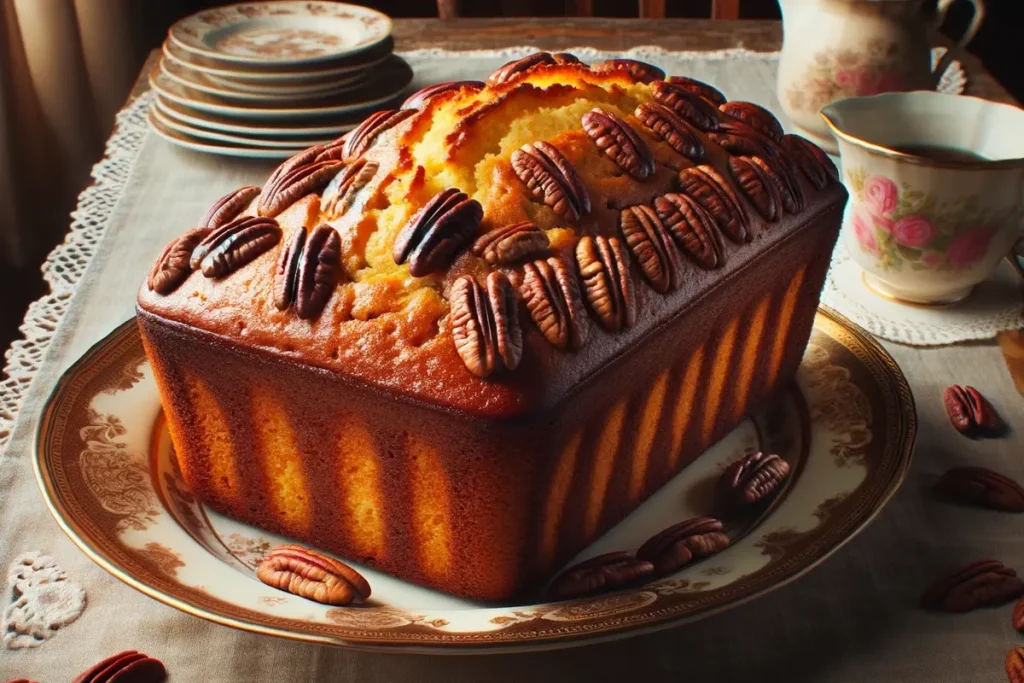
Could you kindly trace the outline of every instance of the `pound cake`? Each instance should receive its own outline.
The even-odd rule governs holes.
[[[183,475],[198,497],[218,511],[422,585],[473,599],[506,602],[538,588],[566,562],[636,507],[794,375],[807,342],[847,196],[828,157],[804,139],[786,134],[771,113],[754,104],[730,101],[709,85],[627,59],[586,65],[567,53],[537,53],[499,68],[486,82],[461,81],[432,86],[413,95],[398,110],[378,112],[334,143],[309,149],[284,162],[264,184],[232,191],[162,252],[138,296],[138,321]]]

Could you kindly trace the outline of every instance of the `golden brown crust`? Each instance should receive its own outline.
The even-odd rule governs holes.
[[[623,68],[600,72],[566,59],[543,58],[484,87],[443,88],[414,102],[416,111],[404,111],[348,149],[361,152],[345,166],[329,150],[346,146],[343,142],[303,156],[318,166],[304,173],[285,163],[295,182],[279,182],[261,197],[285,233],[278,244],[228,275],[209,277],[195,271],[170,294],[141,289],[138,307],[154,316],[216,335],[235,345],[267,351],[423,401],[485,416],[506,417],[547,406],[669,320],[688,311],[713,285],[672,238],[660,241],[673,287],[652,286],[635,259],[619,288],[636,294],[629,311],[636,323],[626,326],[602,310],[583,305],[566,344],[551,343],[534,322],[521,293],[531,262],[555,259],[576,279],[575,290],[587,292],[577,266],[577,244],[584,235],[629,241],[622,231],[622,212],[654,216],[655,199],[682,190],[679,173],[695,166],[666,135],[645,126],[633,113],[644,103],[684,98],[658,80],[646,84]],[[469,277],[482,286],[491,272],[504,272],[519,293],[524,354],[519,369],[482,378],[468,368],[456,349],[449,318],[449,290],[461,278]],[[703,131],[687,130],[704,151],[699,161],[725,183],[725,196],[740,203],[754,243],[724,245],[713,278],[723,281],[815,221],[814,217],[843,200],[846,193],[816,167],[791,174],[805,203],[787,202],[799,215],[785,214],[768,229],[730,172],[730,154]],[[295,230],[311,231],[326,222],[339,236],[341,272],[319,315],[302,320],[293,308],[275,306],[275,267]],[[483,209],[479,227],[467,232],[467,221],[435,221],[426,227],[444,227],[444,258],[427,258],[411,265],[394,258],[395,240],[431,199],[446,191],[460,192]],[[587,192],[589,211],[570,216],[530,188],[513,166],[513,153],[539,142],[557,151],[578,177],[567,175],[556,163],[549,187]],[[527,222],[546,235],[520,262],[498,260],[471,246],[480,235]],[[767,138],[757,141],[797,166],[818,162],[816,156],[787,138],[784,145]],[[701,99],[701,105],[721,117],[729,131],[740,129],[727,112],[757,113],[759,129],[776,134],[759,109],[723,106],[718,111]],[[610,114],[611,126],[611,140],[586,130],[584,118],[594,109]],[[649,149],[650,158],[640,159],[645,172],[630,171],[630,157]],[[328,167],[348,176],[333,184],[321,169]],[[314,193],[290,197],[307,183]],[[750,163],[758,172],[776,167],[771,164]],[[257,198],[241,214],[255,215]],[[799,150],[801,157],[794,160],[787,149]]]

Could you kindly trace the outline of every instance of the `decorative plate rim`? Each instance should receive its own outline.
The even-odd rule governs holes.
[[[177,131],[160,121],[151,109],[147,114],[147,121],[151,130],[162,139],[171,144],[191,151],[243,158],[274,159],[286,159],[304,147],[284,148],[254,147],[227,143],[220,144],[210,140],[205,140],[189,134]]]
[[[306,128],[282,128],[271,126],[262,126],[226,123],[221,121],[211,121],[194,114],[202,114],[206,116],[218,116],[204,112],[184,113],[175,110],[163,99],[156,97],[153,105],[160,109],[162,113],[169,117],[178,119],[195,127],[207,127],[212,130],[233,133],[260,135],[273,135],[281,137],[309,138],[316,135],[324,135],[337,137],[350,130],[354,129],[362,119],[358,118],[350,122],[324,126],[313,126]],[[171,101],[171,105],[188,109],[183,105]]]
[[[326,144],[332,142],[337,136],[314,140],[305,138],[286,140],[269,139],[232,134],[216,131],[208,131],[175,119],[154,105],[147,113],[162,126],[176,133],[188,136],[204,143],[208,142],[215,144],[223,142],[232,145],[270,151],[279,150],[294,154],[316,144]]]
[[[303,632],[259,622],[270,619],[284,622],[209,595],[220,611],[194,604],[187,599],[192,587],[180,586],[177,596],[136,576],[97,546],[64,506],[44,459],[44,444],[53,428],[57,410],[66,406],[73,379],[99,355],[134,332],[134,316],[103,337],[65,370],[54,386],[42,409],[33,444],[33,469],[46,506],[64,532],[93,561],[120,580],[148,596],[191,615],[250,632],[362,650],[440,654],[482,654],[548,650],[594,644],[659,631],[721,613],[782,587],[813,570],[855,537],[875,519],[903,483],[911,465],[917,426],[915,401],[908,382],[894,359],[874,338],[834,310],[821,305],[817,314],[854,339],[856,346],[837,341],[843,348],[860,350],[859,361],[877,367],[872,376],[885,396],[897,402],[901,409],[885,415],[891,421],[880,448],[893,471],[882,474],[868,505],[860,505],[835,526],[830,537],[816,540],[807,551],[812,556],[789,558],[789,564],[761,585],[752,580],[742,594],[695,612],[684,613],[682,604],[631,615],[618,613],[596,618],[597,623],[566,624],[545,633],[509,633],[504,630],[459,634],[434,632],[393,635],[369,629],[336,629]],[[608,595],[612,596],[643,593],[642,586]],[[131,559],[127,564],[134,564],[145,569],[144,563]]]
[[[355,47],[313,56],[293,59],[271,59],[229,54],[197,45],[191,45],[180,35],[185,24],[191,21],[197,21],[199,15],[212,11],[230,11],[247,6],[262,6],[311,5],[304,0],[291,0],[270,2],[264,1],[234,3],[202,10],[178,20],[168,30],[168,38],[185,51],[205,57],[239,65],[286,66],[312,65],[338,60],[357,55],[370,50],[391,36],[393,29],[392,19],[382,12],[367,6],[321,0],[315,4],[343,7],[358,14],[375,18],[383,23],[383,30],[372,33],[369,42],[361,42]]]
[[[190,69],[162,56],[157,66],[162,74],[174,81],[186,87],[218,97],[251,103],[257,106],[262,103],[272,104],[297,100],[312,100],[331,97],[364,87],[369,78],[361,74],[347,82],[341,82],[321,91],[303,91],[268,93],[260,93],[248,91],[237,91],[216,83],[201,82],[199,79],[209,79],[209,76],[201,72],[189,73]],[[189,77],[198,76],[197,80],[189,80]]]

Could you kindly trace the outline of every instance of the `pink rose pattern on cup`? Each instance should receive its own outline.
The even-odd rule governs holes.
[[[972,266],[986,256],[995,231],[990,225],[999,219],[980,210],[978,198],[974,197],[952,204],[941,204],[930,194],[913,189],[905,184],[901,186],[888,177],[868,174],[864,169],[851,169],[845,178],[851,194],[849,225],[859,249],[877,259],[877,265],[884,270],[900,271],[905,267],[915,270],[953,271]]]
[[[907,89],[906,78],[900,45],[873,38],[862,51],[847,49],[822,51],[815,54],[811,65],[801,78],[795,80],[785,94],[788,104],[793,110],[815,112],[828,103],[844,97],[872,95],[884,92],[903,91]]]

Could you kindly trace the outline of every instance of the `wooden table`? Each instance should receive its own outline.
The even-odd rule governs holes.
[[[452,50],[489,49],[529,44],[542,49],[552,50],[581,45],[607,50],[622,50],[641,45],[655,45],[671,50],[691,50],[708,51],[742,47],[756,51],[776,51],[782,47],[782,22],[749,20],[732,21],[685,19],[521,18],[487,18],[444,21],[437,19],[394,19],[394,34],[397,50],[443,47]],[[957,55],[969,74],[968,94],[1000,101],[1013,102],[1013,98],[984,68],[980,60],[967,52]],[[151,53],[131,93],[131,98],[149,89],[146,76],[159,61],[160,49],[155,49]],[[938,36],[935,43],[948,46],[953,43],[943,36]]]
[[[1011,646],[1024,644],[1011,627],[1008,608],[954,616],[926,614],[915,607],[922,587],[939,572],[967,560],[993,556],[1024,569],[1024,541],[1018,516],[939,505],[926,492],[939,474],[953,465],[984,464],[1023,481],[1024,412],[995,343],[924,349],[885,344],[905,371],[916,397],[920,430],[915,463],[906,483],[874,523],[833,558],[802,579],[747,604],[692,625],[617,642],[563,651],[487,657],[438,657],[385,655],[291,643],[227,629],[176,613],[122,587],[61,540],[65,561],[96,589],[89,611],[109,616],[96,653],[135,646],[135,634],[117,629],[145,609],[144,636],[164,635],[168,659],[173,655],[172,680],[212,680],[210,670],[248,671],[248,680],[308,680],[294,675],[293,668],[315,666],[327,680],[422,682],[637,680],[796,681],[858,683],[869,680],[973,683],[1001,680],[1002,658]],[[512,20],[399,20],[394,23],[398,50],[432,47],[472,49],[530,44],[550,49],[584,45],[614,50],[652,43],[669,49],[710,50],[738,47],[769,51],[780,47],[781,29],[777,23],[676,20]],[[943,388],[953,382],[978,384],[1003,409],[1014,430],[1007,438],[975,443],[952,435],[940,400]],[[128,251],[166,219],[148,210],[139,196],[177,197],[190,186],[164,177],[151,159],[133,188],[135,203],[126,202],[104,259]],[[111,327],[109,321],[84,317],[61,326],[59,364],[66,364]],[[972,94],[1009,101],[1009,95],[968,54],[963,56]],[[256,179],[255,169],[229,160],[220,166],[196,158],[196,172],[225,182]],[[143,264],[137,273],[113,266],[83,297],[133,290]],[[23,524],[12,531],[13,541],[31,548],[42,525],[56,534],[45,512],[39,511],[33,525]],[[40,505],[30,473],[20,472],[14,499]],[[217,653],[193,646],[213,634],[232,645]],[[62,657],[59,641],[20,659]],[[31,422],[13,444],[23,451],[29,451]],[[32,397],[36,411],[45,395],[37,390]],[[58,367],[47,367],[47,380],[54,381]],[[123,298],[124,316],[130,315],[130,296]],[[144,75],[159,59],[156,52],[148,60]],[[148,88],[141,77],[133,96]],[[74,625],[58,637],[71,637]]]

